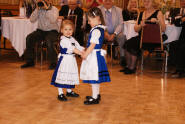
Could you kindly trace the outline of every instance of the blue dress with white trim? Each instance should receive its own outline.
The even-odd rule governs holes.
[[[84,83],[96,84],[105,82],[109,82],[111,81],[110,78],[109,74],[105,60],[104,56],[101,55],[101,50],[100,52],[99,49],[101,49],[103,44],[104,38],[104,29],[102,25],[99,25],[97,26],[92,29],[91,29],[87,45],[87,49],[90,46],[91,42],[90,42],[92,39],[92,35],[93,31],[98,30],[99,30],[98,33],[100,30],[100,37],[99,35],[98,39],[96,38],[92,40],[99,40],[99,42],[94,41],[96,42],[96,44],[94,48],[94,49],[99,51],[96,52],[97,57],[98,69],[98,80],[83,80]],[[97,36],[96,34],[93,36]]]
[[[79,84],[79,80],[78,69],[76,59],[74,53],[73,55],[73,51],[75,48],[81,51],[81,50],[85,49],[84,48],[80,46],[78,42],[72,37],[67,38],[69,37],[62,36],[61,38],[60,45],[60,52],[59,57],[57,65],[52,77],[51,84],[52,85],[56,86],[54,87],[67,88],[74,88],[76,87],[74,86]]]

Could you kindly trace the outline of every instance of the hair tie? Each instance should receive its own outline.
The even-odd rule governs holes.
[[[92,12],[94,16],[96,16],[95,12]]]

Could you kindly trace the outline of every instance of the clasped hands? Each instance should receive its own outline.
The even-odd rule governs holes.
[[[160,21],[155,18],[151,18],[151,20],[142,20],[140,24],[141,27],[144,27],[146,24],[146,22],[157,23],[158,25],[159,22]]]

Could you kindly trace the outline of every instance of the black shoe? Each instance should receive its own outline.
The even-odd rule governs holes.
[[[32,67],[35,65],[34,62],[28,62],[26,63],[22,65],[21,64],[21,68],[25,68]]]
[[[69,93],[67,91],[66,96],[68,97],[79,97],[79,94],[78,94],[73,91]]]
[[[58,100],[63,101],[67,101],[67,99],[64,94],[60,94],[62,95],[58,95]]]
[[[56,63],[51,63],[49,67],[50,71],[51,70],[56,68]]]
[[[86,99],[84,102],[85,106],[86,105],[99,104],[99,100],[97,99],[95,99],[91,97],[90,99]]]
[[[129,69],[127,68],[129,67],[124,67],[126,68],[120,70],[120,72],[124,72]]]
[[[101,99],[101,95],[99,93],[97,99],[99,102]],[[86,96],[86,99],[91,99],[93,97],[91,96]]]
[[[126,69],[124,73],[127,74],[134,74],[136,70],[137,69],[129,69],[128,67],[127,71]]]
[[[174,71],[176,72],[172,73],[171,77],[174,78],[181,78],[185,76],[185,72],[183,71]]]

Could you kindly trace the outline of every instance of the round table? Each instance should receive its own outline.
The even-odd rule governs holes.
[[[181,32],[182,27],[177,27],[174,25],[166,24],[166,28],[165,33],[168,37],[168,39],[163,43],[170,43],[170,42],[178,40]],[[125,21],[124,24],[124,35],[125,35],[127,40],[138,35],[138,34],[136,31],[135,33],[134,26],[136,23],[136,21],[132,20],[128,20],[130,21]]]
[[[38,23],[37,22],[33,23],[32,24],[28,18],[18,17],[2,17],[2,34],[5,38],[9,39],[12,45],[17,52],[18,52],[19,56],[22,56],[26,47],[26,36],[37,29],[38,25]]]

